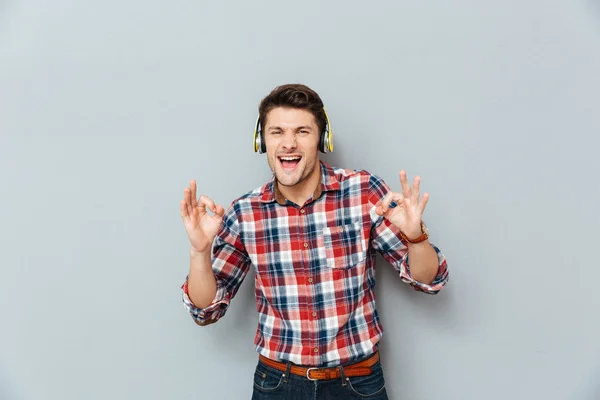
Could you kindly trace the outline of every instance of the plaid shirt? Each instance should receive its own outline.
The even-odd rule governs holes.
[[[183,304],[197,324],[206,325],[223,317],[251,266],[255,269],[255,295],[259,320],[255,340],[256,351],[268,358],[309,366],[333,366],[361,358],[374,353],[383,331],[375,305],[375,251],[379,252],[399,273],[401,279],[419,291],[435,294],[449,281],[445,256],[434,245],[439,261],[437,276],[429,286],[412,278],[409,267],[408,248],[399,235],[399,230],[387,220],[375,213],[375,205],[390,189],[382,179],[363,170],[335,169],[321,161],[321,178],[314,194],[301,207],[285,199],[277,189],[274,179],[234,201],[225,213],[222,226],[214,241],[212,251],[212,265],[217,284],[216,296],[209,306],[200,310],[189,299],[186,280],[183,287]]]

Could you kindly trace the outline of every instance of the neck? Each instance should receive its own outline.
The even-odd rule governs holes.
[[[287,199],[299,205],[303,205],[314,193],[320,180],[321,172],[321,163],[317,161],[317,165],[309,177],[293,186],[286,186],[282,185],[277,182],[277,187],[280,193]]]

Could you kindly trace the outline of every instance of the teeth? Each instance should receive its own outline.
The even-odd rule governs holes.
[[[291,161],[298,160],[301,158],[299,157],[280,157],[281,160]]]

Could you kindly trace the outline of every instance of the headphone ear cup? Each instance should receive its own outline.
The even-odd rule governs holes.
[[[322,134],[320,142],[320,150],[324,153],[328,153],[333,151],[333,138],[331,130],[331,126],[329,118],[327,113],[325,109],[322,109],[325,115],[326,123],[325,128]]]
[[[326,153],[326,144],[325,142],[326,132],[322,132],[320,136],[319,145],[319,151],[323,153]]]
[[[261,153],[262,153],[262,143],[261,136],[260,132],[259,132],[255,134],[254,143],[254,152]]]
[[[325,131],[321,134],[319,144],[319,150],[323,153],[329,153],[333,151],[333,140],[332,135],[328,128],[328,126]]]
[[[258,116],[256,122],[254,132],[254,142],[253,144],[254,152],[259,152],[257,153],[262,154],[266,152],[266,146],[262,132],[262,129],[260,120],[260,116]]]
[[[260,120],[258,116],[255,125],[253,139],[253,148],[254,152],[260,152],[261,146],[261,142],[260,135],[261,137],[260,126]]]
[[[260,139],[260,153],[262,154],[266,153],[266,144],[264,140],[264,139],[262,132],[262,128],[259,135]]]

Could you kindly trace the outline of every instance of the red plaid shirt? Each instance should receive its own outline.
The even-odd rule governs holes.
[[[435,294],[449,281],[445,257],[437,247],[433,246],[438,254],[439,266],[437,275],[430,285],[419,282],[412,278],[409,267],[408,248],[400,237],[398,229],[387,220],[375,213],[375,205],[390,190],[383,180],[367,172],[333,168],[321,161],[321,180],[313,196],[300,206],[283,198],[273,180],[234,201],[225,213],[222,226],[213,243],[212,264],[217,283],[217,292],[212,304],[203,309],[197,308],[188,298],[187,279],[182,288],[184,305],[198,325],[207,325],[224,316],[250,267],[254,267],[256,303],[259,319],[255,342],[257,352],[271,359],[287,361],[308,366],[332,366],[362,358],[374,352],[383,332],[375,305],[375,251],[379,252],[398,272],[401,279],[419,291]]]

